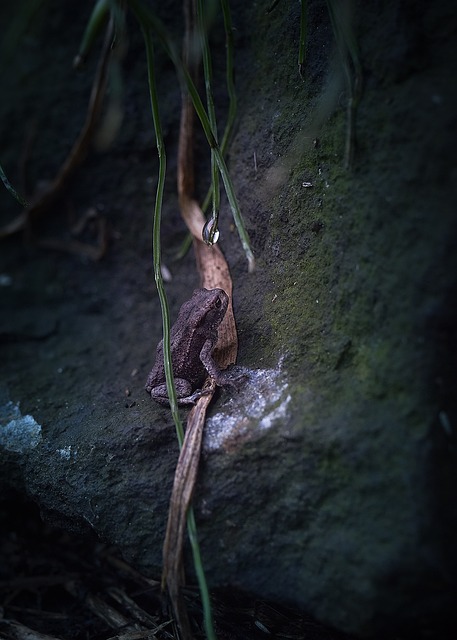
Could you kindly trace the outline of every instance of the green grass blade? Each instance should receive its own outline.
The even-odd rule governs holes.
[[[229,99],[229,105],[226,125],[220,146],[222,153],[225,153],[230,136],[232,132],[237,110],[237,100],[234,81],[234,56],[233,29],[230,8],[228,0],[221,0],[221,5],[223,14],[226,39],[226,82]]]
[[[159,19],[138,0],[130,0],[130,6],[142,24],[149,26],[157,36],[174,65],[181,83],[186,87],[188,91],[210,147],[214,150],[215,159],[222,178],[234,221],[248,262],[248,268],[251,273],[255,267],[255,261],[248,236],[234,190],[233,184],[220,148],[212,132],[211,125],[198,92],[188,71],[184,66],[176,49]]]
[[[214,629],[209,592],[203,567],[197,534],[197,530],[194,513],[192,505],[189,506],[187,517],[187,528],[193,556],[194,565],[200,590],[204,615],[204,626],[206,635],[208,640],[216,640],[216,634]]]
[[[220,148],[223,155],[225,154],[232,131],[236,116],[237,108],[237,100],[234,81],[234,56],[233,33],[233,29],[230,8],[228,0],[221,0],[221,5],[223,16],[226,41],[226,81],[227,91],[229,98],[229,102],[226,125],[224,131],[220,144]],[[202,205],[202,211],[205,212],[209,205],[212,195],[212,191],[210,187]]]
[[[327,5],[335,37],[339,51],[346,80],[349,96],[347,104],[347,113],[346,136],[344,164],[346,168],[351,168],[353,162],[356,136],[355,128],[356,112],[362,93],[362,69],[357,42],[353,29],[351,11],[352,7],[350,2],[342,3],[337,0],[327,0]]]
[[[302,78],[304,78],[304,74],[306,54],[307,30],[307,0],[301,0],[300,28],[299,44],[298,65],[299,73]]]
[[[18,193],[11,184],[6,176],[1,165],[0,166],[0,177],[5,187],[9,192],[22,206],[27,207],[28,203],[25,198]]]
[[[232,181],[225,162],[222,152],[213,135],[209,119],[206,113],[197,90],[187,70],[181,66],[183,77],[194,106],[196,113],[199,118],[208,142],[214,151],[214,156],[218,166],[223,182],[234,220],[248,263],[248,268],[251,273],[255,267],[255,260],[250,245],[249,237],[245,228],[241,213],[235,193]]]
[[[111,0],[97,0],[87,23],[79,49],[78,53],[73,62],[75,68],[79,68],[82,67],[87,58],[89,52],[108,19],[109,15],[113,8]]]
[[[172,416],[175,424],[178,440],[181,447],[184,439],[184,432],[178,410],[177,400],[172,368],[170,341],[170,323],[169,308],[161,272],[161,249],[160,238],[161,216],[166,170],[166,155],[163,138],[154,70],[153,44],[150,32],[146,25],[140,23],[142,28],[146,50],[149,86],[151,105],[159,162],[159,172],[154,211],[152,245],[154,275],[162,312],[163,336],[164,365],[167,389]]]
[[[166,158],[159,113],[158,102],[153,66],[153,44],[149,29],[140,21],[146,46],[151,103],[159,160],[159,176],[154,213],[153,228],[153,251],[154,273],[162,310],[163,326],[164,362],[167,387],[171,409],[175,423],[179,446],[183,447],[184,433],[177,409],[177,402],[170,355],[170,327],[168,305],[160,269],[160,226],[161,214],[166,168]],[[214,629],[208,588],[204,572],[197,535],[197,531],[193,509],[190,505],[187,516],[188,532],[192,550],[195,569],[200,590],[204,615],[204,626],[208,640],[216,640],[216,635]]]
[[[205,23],[205,13],[203,5],[203,0],[197,0],[196,8],[197,18],[197,31],[201,46],[205,84],[208,116],[213,136],[217,142],[217,123],[212,88],[212,65],[207,33],[207,27]],[[218,236],[218,225],[220,205],[220,196],[219,175],[218,168],[214,153],[214,149],[211,149],[211,181],[212,207],[210,231],[206,240],[204,231],[203,235],[204,241],[209,244],[213,244],[216,233]]]

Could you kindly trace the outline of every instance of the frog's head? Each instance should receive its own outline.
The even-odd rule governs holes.
[[[207,327],[209,330],[216,329],[222,321],[226,313],[229,301],[229,298],[225,291],[219,288],[207,290],[203,288],[195,290],[192,297],[193,307],[193,312],[198,325]]]

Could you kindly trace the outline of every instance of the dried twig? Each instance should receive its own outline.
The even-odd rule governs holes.
[[[107,590],[107,595],[123,607],[126,612],[137,622],[145,625],[147,629],[151,629],[158,628],[157,618],[148,613],[143,609],[119,587],[112,587]]]
[[[50,207],[56,200],[68,183],[70,177],[76,168],[84,159],[88,151],[101,111],[105,89],[114,31],[114,22],[111,17],[108,25],[101,55],[91,91],[85,122],[82,129],[69,154],[49,187],[42,193],[12,221],[0,229],[0,239],[28,229],[31,220],[40,216],[49,211]]]
[[[148,589],[156,590],[158,591],[160,587],[160,582],[152,579],[148,578],[132,567],[120,558],[115,556],[108,552],[104,557],[109,564],[117,571],[120,571],[125,577],[130,578],[142,584],[147,585]]]
[[[83,602],[86,607],[113,629],[136,630],[146,630],[143,626],[134,623],[116,609],[107,603],[98,596],[86,592],[82,585],[72,581],[65,584],[65,589],[75,598]]]
[[[0,637],[11,640],[63,640],[57,637],[43,634],[15,621],[7,620],[0,620]]]

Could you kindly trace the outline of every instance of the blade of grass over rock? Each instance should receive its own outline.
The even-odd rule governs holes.
[[[332,0],[327,0],[327,5],[334,33],[346,78],[346,83],[349,95],[347,106],[347,118],[345,152],[344,164],[346,168],[351,168],[353,161],[355,145],[356,129],[355,123],[357,108],[362,92],[362,70],[357,42],[354,33],[351,12],[352,6],[350,2],[342,3]]]
[[[141,24],[145,42],[151,106],[159,161],[159,172],[154,211],[152,245],[154,276],[161,306],[163,329],[163,341],[164,365],[167,389],[172,416],[175,424],[178,440],[181,447],[184,439],[184,433],[178,410],[177,400],[172,368],[170,341],[170,323],[169,308],[161,272],[161,251],[160,238],[161,216],[166,170],[166,155],[160,118],[154,71],[153,43],[150,31],[145,25]]]
[[[162,310],[163,328],[164,361],[167,389],[170,401],[170,405],[176,428],[177,436],[180,448],[182,448],[184,437],[184,433],[177,407],[177,401],[172,369],[170,347],[170,326],[168,305],[160,269],[160,257],[161,253],[160,242],[160,227],[162,203],[166,169],[166,158],[159,112],[158,99],[155,82],[153,62],[153,44],[149,29],[140,21],[146,46],[151,103],[159,160],[159,176],[154,213],[153,228],[153,252],[154,274]],[[204,618],[204,626],[208,640],[216,640],[213,624],[209,593],[202,563],[196,528],[194,513],[190,504],[187,513],[188,533],[191,544],[195,569],[201,593]]]
[[[304,78],[304,73],[306,54],[307,28],[307,0],[301,0],[300,27],[299,45],[298,64],[299,73],[302,78]]]
[[[230,7],[228,0],[221,0],[221,5],[223,16],[226,41],[226,84],[229,102],[226,124],[220,145],[221,152],[224,156],[232,132],[237,110],[237,100],[234,79],[234,57],[233,30]],[[201,207],[203,212],[207,211],[212,195],[212,191],[210,187]]]
[[[207,28],[204,17],[203,0],[197,0],[196,6],[197,22],[197,31],[201,46],[205,84],[206,95],[208,116],[213,136],[217,143],[217,126],[213,95],[212,90],[212,66],[211,57],[207,35]],[[213,244],[213,240],[217,232],[218,226],[220,203],[220,196],[219,175],[213,147],[211,149],[211,182],[212,204],[212,211],[211,215],[212,223],[211,234],[209,244]]]
[[[74,67],[78,68],[82,67],[87,58],[88,54],[105,23],[107,21],[112,10],[112,6],[111,0],[97,0],[94,7],[91,15],[87,23],[80,46],[78,53],[73,62]]]
[[[28,204],[25,198],[16,191],[9,181],[1,165],[0,166],[0,177],[5,187],[9,192],[22,206],[27,207]]]
[[[222,153],[212,133],[210,122],[202,103],[197,90],[187,70],[188,69],[182,68],[182,74],[194,107],[201,123],[208,142],[214,151],[214,155],[221,175],[234,220],[248,263],[248,267],[251,273],[255,267],[255,262],[250,243],[235,193],[232,181]]]
[[[229,102],[226,126],[224,132],[220,146],[221,151],[224,155],[233,127],[237,110],[237,100],[234,81],[234,57],[233,30],[230,7],[228,0],[221,0],[221,4],[223,15],[226,40],[226,80],[227,90],[229,98]]]
[[[255,267],[255,260],[250,245],[249,237],[245,228],[241,213],[235,193],[232,181],[220,148],[212,133],[211,125],[197,90],[188,72],[184,67],[180,66],[184,81],[192,101],[194,108],[201,123],[206,137],[210,147],[214,150],[214,154],[223,182],[234,220],[248,263],[248,267],[251,273]]]
[[[248,236],[237,200],[234,189],[222,152],[213,135],[209,119],[194,83],[188,71],[184,66],[178,53],[161,22],[155,15],[137,0],[130,0],[130,5],[141,23],[150,27],[158,37],[166,52],[172,60],[180,80],[187,89],[198,117],[200,121],[209,145],[214,151],[215,158],[219,169],[237,230],[248,262],[248,268],[251,273],[255,267],[255,261]]]
[[[188,533],[193,555],[195,569],[200,590],[204,615],[204,626],[206,635],[208,640],[218,640],[214,629],[209,592],[203,567],[197,533],[195,518],[193,509],[191,504],[188,510],[187,517],[187,523]]]

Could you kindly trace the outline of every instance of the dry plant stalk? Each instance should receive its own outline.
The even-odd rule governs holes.
[[[109,63],[112,52],[112,45],[114,33],[114,22],[112,17],[109,21],[97,69],[92,87],[85,121],[80,133],[66,159],[61,166],[53,181],[46,190],[31,202],[30,206],[26,208],[15,218],[11,222],[0,228],[0,239],[13,235],[21,231],[29,231],[30,220],[46,213],[66,186],[70,177],[76,168],[85,158],[101,112],[106,86]],[[94,259],[102,257],[96,253]],[[102,245],[101,252],[106,249]],[[93,257],[89,250],[89,257]]]
[[[193,197],[194,185],[193,156],[193,133],[194,111],[190,97],[186,92],[182,97],[182,104],[178,153],[178,191],[181,214],[193,237],[193,244],[202,287],[209,289],[222,288],[229,297],[228,309],[218,331],[218,340],[213,354],[218,365],[223,369],[236,361],[238,342],[232,303],[232,283],[228,265],[218,245],[207,246],[202,240],[202,231],[205,221],[201,208]],[[209,377],[204,385],[209,391],[208,395],[201,396],[188,415],[186,431],[175,473],[163,550],[163,567],[162,586],[167,586],[177,620],[184,638],[191,637],[190,627],[186,610],[180,590],[183,580],[183,548],[187,514],[196,482],[200,456],[203,430],[207,409],[212,399],[216,386]],[[189,46],[191,39],[190,8],[186,5],[186,34],[184,44],[184,57],[189,67]]]

